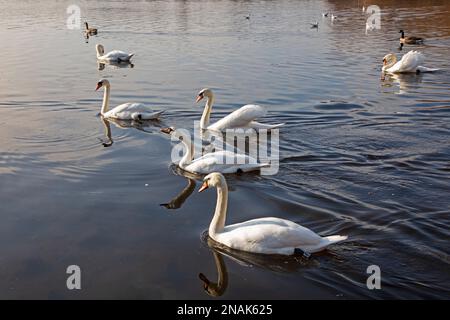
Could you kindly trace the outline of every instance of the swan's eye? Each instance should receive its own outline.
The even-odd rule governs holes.
[[[102,86],[104,84],[102,82],[98,82],[97,84],[98,86]]]

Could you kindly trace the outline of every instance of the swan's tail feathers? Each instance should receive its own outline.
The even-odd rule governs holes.
[[[434,68],[430,68],[422,66],[419,66],[417,69],[418,72],[435,72],[440,70],[441,69]]]
[[[132,115],[132,119],[135,120],[154,120],[158,119],[160,115],[165,111],[164,110],[160,111],[151,113],[143,112],[145,113],[135,113]]]
[[[164,113],[164,110],[160,110],[162,111],[159,111],[151,113],[144,113],[143,115],[143,119],[147,120],[151,120],[158,119],[161,115],[162,114]]]
[[[242,166],[238,169],[238,172],[250,172],[254,171],[262,169],[260,168],[270,167],[270,163],[259,163],[257,164],[250,164]]]
[[[260,168],[270,167],[271,165],[271,163],[269,162],[265,163],[261,163],[260,165]]]
[[[135,54],[136,53],[131,53],[131,55],[130,53],[126,59],[127,62],[128,60],[128,63],[131,59]]]
[[[330,236],[329,236],[322,238],[328,242],[328,245],[334,244],[345,240],[348,239],[348,236],[334,235]]]
[[[255,129],[265,129],[269,130],[279,128],[285,125],[285,123],[270,125],[272,124],[265,124],[254,121],[253,120],[250,124],[251,127]]]

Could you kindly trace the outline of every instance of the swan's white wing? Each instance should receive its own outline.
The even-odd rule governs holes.
[[[396,65],[398,64],[398,70],[395,71],[397,72],[416,72],[417,68],[423,63],[424,59],[423,55],[420,52],[412,50],[405,54],[402,58]]]
[[[293,254],[295,248],[300,248],[309,249],[318,246],[322,243],[322,238],[311,230],[295,223],[287,220],[276,218],[260,218],[224,227],[224,231],[216,235],[217,241],[226,245],[231,248],[246,251],[270,254]]]
[[[142,119],[151,119],[151,117],[145,117],[149,114],[154,114],[153,110],[149,107],[139,103],[126,103],[121,105],[120,105],[109,111],[103,116],[108,117],[127,120],[135,119],[133,120]],[[136,115],[142,115],[140,117]]]
[[[259,164],[255,159],[248,156],[227,151],[217,151],[219,152],[209,153],[203,156],[192,161],[185,169],[185,170],[196,173],[205,174],[213,172],[230,173],[236,173],[239,169],[245,172],[254,170],[262,167],[269,164]]]
[[[111,60],[129,60],[132,56],[132,54],[129,54],[125,52],[117,50],[113,50],[102,56],[98,59]]]
[[[209,126],[208,129],[221,131],[230,128],[243,128],[248,127],[250,122],[258,118],[263,117],[266,113],[266,109],[260,106],[256,105],[246,105],[228,115],[215,123]]]
[[[223,171],[217,170],[219,166],[220,168],[221,166],[222,160],[218,157],[213,155],[216,153],[211,153],[194,160],[185,168],[183,168],[187,171],[194,173],[204,174],[212,172]]]

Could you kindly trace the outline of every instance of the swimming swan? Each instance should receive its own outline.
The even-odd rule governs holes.
[[[114,62],[118,63],[123,62],[129,62],[131,59],[135,54],[133,53],[129,54],[122,51],[116,50],[114,50],[105,54],[104,46],[100,44],[97,44],[96,47],[97,57],[98,61],[103,62]]]
[[[139,103],[128,103],[122,104],[118,106],[113,109],[108,111],[109,107],[110,90],[111,86],[109,81],[105,79],[101,79],[97,84],[96,91],[103,87],[104,87],[104,95],[103,102],[101,110],[101,115],[105,118],[109,118],[125,120],[152,120],[157,119],[164,111],[153,112],[149,107]]]
[[[397,57],[391,53],[383,57],[383,64],[382,71],[390,73],[406,73],[429,72],[437,71],[440,69],[434,69],[425,67],[420,65],[424,62],[424,57],[422,53],[412,50],[407,53],[402,57],[400,61],[397,61]]]
[[[270,165],[268,164],[262,164],[257,162],[257,160],[247,155],[223,150],[206,154],[194,160],[192,151],[193,147],[188,138],[180,140],[183,145],[185,150],[182,158],[178,164],[180,168],[188,172],[196,174],[207,174],[213,172],[221,172],[226,174],[244,172],[248,172],[257,170]],[[176,138],[176,131],[172,128],[165,128],[160,130]]]
[[[292,255],[299,253],[308,256],[313,253],[323,250],[330,245],[347,239],[347,236],[334,235],[326,237],[322,237],[310,230],[291,221],[272,217],[255,219],[227,226],[225,224],[227,210],[228,194],[227,184],[225,178],[219,173],[214,172],[205,177],[203,184],[199,191],[199,193],[211,187],[217,187],[217,202],[214,216],[209,227],[209,237],[218,242],[230,248],[243,251],[264,254]]]
[[[256,105],[246,105],[231,113],[215,123],[210,125],[209,123],[211,111],[215,98],[211,89],[205,88],[199,92],[196,101],[197,103],[206,97],[207,99],[200,123],[200,128],[217,131],[223,131],[227,129],[243,128],[266,129],[272,129],[280,127],[285,124],[278,124],[274,125],[264,124],[254,121],[256,119],[265,116],[266,111],[263,107]]]

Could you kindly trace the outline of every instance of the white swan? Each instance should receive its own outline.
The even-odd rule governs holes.
[[[105,54],[105,51],[103,45],[97,43],[96,47],[97,55],[97,59],[101,62],[129,62],[131,59],[135,54],[133,53],[129,54],[122,51],[116,50],[111,51]]]
[[[244,222],[231,225],[225,226],[226,215],[227,211],[228,191],[226,180],[220,173],[212,173],[205,177],[203,184],[199,191],[199,193],[210,187],[217,187],[217,202],[214,216],[209,227],[209,235],[213,240],[233,249],[250,252],[264,254],[275,254],[286,255],[301,254],[308,255],[325,249],[330,245],[347,239],[347,236],[334,235],[326,237],[322,237],[310,230],[291,221],[272,217],[255,219]]]
[[[214,95],[211,89],[205,88],[199,92],[196,101],[197,103],[206,97],[207,99],[200,123],[200,128],[203,129],[218,131],[223,131],[227,129],[243,128],[266,129],[272,129],[280,127],[285,124],[278,124],[274,125],[264,124],[255,121],[255,119],[265,116],[266,111],[263,107],[256,105],[246,105],[233,112],[215,123],[210,125],[209,122],[212,108],[214,101]]]
[[[257,162],[257,160],[247,155],[232,152],[223,150],[206,154],[194,160],[192,151],[193,147],[188,138],[180,140],[184,147],[184,154],[178,165],[182,169],[188,172],[196,174],[207,174],[213,172],[221,172],[226,174],[242,172],[248,172],[257,170],[270,165],[268,164],[262,164]],[[160,130],[177,138],[176,131],[172,128],[165,128]]]
[[[390,73],[406,73],[429,72],[438,71],[439,69],[428,68],[420,65],[424,62],[424,57],[422,53],[412,50],[407,53],[402,57],[400,61],[397,61],[397,57],[391,53],[384,56],[383,60],[383,64],[382,71]]]
[[[111,86],[109,81],[105,79],[101,79],[97,84],[96,91],[103,87],[105,88],[104,93],[103,102],[101,110],[101,115],[105,118],[109,118],[125,120],[153,120],[158,118],[164,111],[153,112],[149,107],[139,103],[128,103],[122,104],[118,106],[113,109],[108,111],[109,107],[110,91]]]

